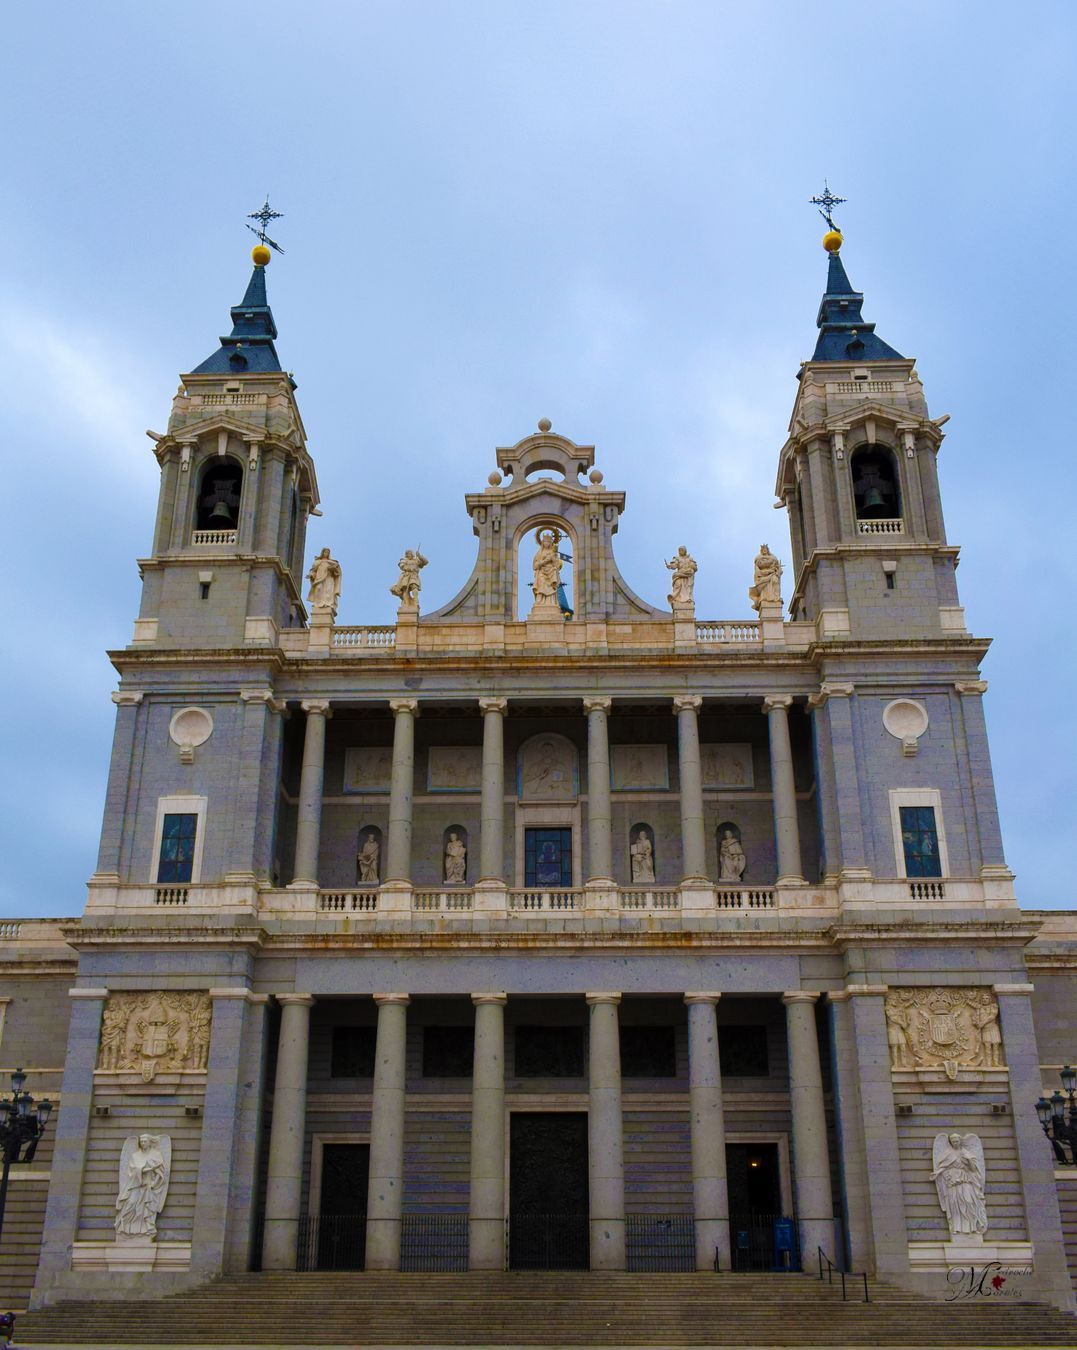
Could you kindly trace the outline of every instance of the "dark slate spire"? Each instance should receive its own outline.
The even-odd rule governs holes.
[[[242,302],[230,310],[233,326],[231,334],[220,338],[221,347],[195,369],[194,374],[234,374],[278,372],[282,370],[274,345],[277,331],[266,293],[265,266],[256,264]]]
[[[812,360],[849,362],[894,359],[903,359],[900,354],[876,336],[874,323],[864,322],[861,311],[863,294],[854,291],[835,247],[830,253],[827,286],[818,311],[817,322],[820,333]],[[842,242],[837,234],[838,246]]]

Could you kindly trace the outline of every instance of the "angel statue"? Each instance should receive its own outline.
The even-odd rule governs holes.
[[[398,564],[400,574],[396,583],[390,587],[390,593],[398,598],[402,609],[418,609],[418,597],[421,586],[419,572],[429,563],[419,549],[407,549]]]
[[[331,557],[329,547],[324,547],[314,561],[307,578],[311,583],[308,600],[312,610],[327,610],[335,616],[341,589],[342,571],[339,563]]]
[[[673,573],[668,601],[673,609],[694,605],[694,583],[698,565],[688,552],[686,546],[681,545],[673,559],[666,561],[665,566]]]
[[[780,585],[783,568],[780,560],[772,554],[766,544],[761,544],[759,553],[754,561],[754,584],[749,589],[748,594],[753,608],[758,612],[763,604],[782,604]]]
[[[944,1131],[936,1135],[933,1147],[931,1179],[935,1181],[940,1206],[947,1219],[951,1237],[981,1235],[987,1231],[988,1223],[985,1202],[985,1167],[983,1143],[975,1133],[962,1134],[956,1131],[947,1135]]]
[[[126,1138],[122,1148],[120,1164],[120,1190],[115,1204],[116,1214],[114,1225],[117,1233],[124,1237],[156,1238],[156,1220],[164,1205],[168,1188],[171,1164],[172,1142],[169,1136],[145,1133]]]

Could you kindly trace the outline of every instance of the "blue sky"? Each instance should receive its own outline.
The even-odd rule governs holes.
[[[909,3],[888,9],[832,3],[384,2],[165,6],[101,2],[14,10],[5,18],[0,295],[1,431],[7,467],[9,563],[0,914],[79,914],[95,859],[117,681],[104,652],[127,644],[139,597],[135,559],[149,550],[158,476],[144,428],[163,429],[178,376],[210,354],[247,282],[250,239],[241,224],[267,193],[284,213],[268,281],[285,364],[294,370],[326,512],[309,533],[310,552],[329,543],[345,568],[341,622],[390,622],[395,561],[405,545],[423,544],[425,608],[450,599],[470,569],[476,547],[461,500],[494,466],[493,449],[528,434],[542,415],[575,441],[593,443],[608,485],[628,490],[617,555],[631,586],[658,604],[668,589],[662,560],[684,541],[700,561],[696,604],[700,617],[746,617],[752,555],[763,538],[789,562],[785,519],[772,510],[774,471],[825,276],[820,222],[806,201],[827,179],[844,196],[845,263],[882,338],[917,360],[934,416],[952,412],[940,463],[949,538],[963,547],[959,583],[970,627],[997,640],[986,660],[987,708],[1008,855],[1025,906],[1072,907],[1077,710],[1066,680],[1073,663],[1073,509],[1075,40],[1073,4]]]

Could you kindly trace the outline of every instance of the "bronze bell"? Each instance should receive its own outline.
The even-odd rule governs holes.
[[[877,509],[885,506],[885,498],[880,490],[877,486],[873,486],[865,492],[864,503],[864,509]]]
[[[231,528],[235,523],[235,518],[230,507],[226,501],[218,499],[210,514],[209,519],[211,528]]]

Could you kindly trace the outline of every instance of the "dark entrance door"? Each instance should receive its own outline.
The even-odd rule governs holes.
[[[586,1113],[511,1113],[510,1122],[510,1213],[509,1252],[511,1269],[588,1269],[589,1263],[588,1142]]]
[[[323,1148],[323,1162],[320,1209],[316,1222],[311,1224],[314,1247],[306,1267],[327,1270],[363,1269],[365,1261],[365,1239],[369,1158],[369,1146],[364,1144],[326,1144]]]
[[[797,1252],[793,1252],[788,1263],[780,1250],[776,1250],[775,1224],[782,1216],[778,1155],[778,1147],[776,1143],[738,1144],[726,1145],[727,1173],[733,1262],[735,1268],[769,1270],[790,1264],[795,1268],[798,1264]]]

